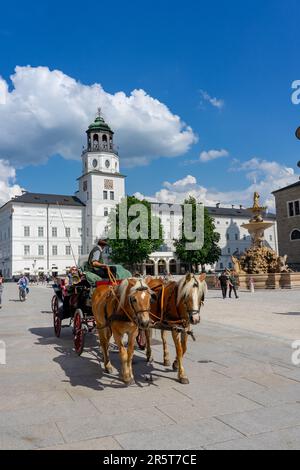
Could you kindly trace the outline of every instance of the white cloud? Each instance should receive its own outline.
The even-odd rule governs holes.
[[[219,202],[224,206],[241,205],[248,207],[252,204],[254,191],[258,191],[261,196],[261,202],[267,206],[271,210],[275,210],[275,201],[272,192],[287,185],[295,183],[299,178],[292,169],[273,161],[271,162],[255,158],[242,163],[235,161],[235,168],[230,171],[240,171],[245,172],[245,176],[249,179],[253,178],[253,172],[255,172],[255,180],[249,185],[240,190],[224,191],[212,188],[208,188],[200,184],[194,176],[190,175],[173,183],[167,182],[163,182],[163,188],[150,197],[157,201],[167,203],[181,203],[190,196],[195,197],[199,202],[203,202],[207,205],[214,205]],[[236,186],[233,178],[232,186]]]
[[[229,156],[229,152],[223,149],[221,150],[215,150],[203,151],[200,155],[200,161],[205,163],[216,159]]]
[[[13,197],[22,194],[22,189],[19,185],[15,184],[16,172],[14,168],[10,165],[8,161],[4,160],[0,160],[0,207]]]
[[[210,96],[208,92],[204,90],[200,90],[201,95],[203,99],[207,102],[208,102],[214,107],[221,109],[223,108],[225,104],[224,100],[214,97]]]
[[[46,67],[28,67],[16,67],[15,73],[11,78],[13,87],[8,91],[8,85],[0,76],[0,159],[4,156],[9,159],[12,165],[20,167],[45,161],[54,154],[59,154],[68,159],[79,159],[82,146],[85,142],[85,131],[93,119],[97,108],[101,106],[105,118],[116,133],[115,139],[119,146],[123,166],[146,165],[153,159],[160,157],[174,157],[184,154],[197,139],[192,129],[183,122],[179,116],[173,114],[166,105],[148,95],[144,90],[133,90],[128,97],[123,91],[112,94],[105,91],[100,84],[84,85],[58,70],[51,71]]]

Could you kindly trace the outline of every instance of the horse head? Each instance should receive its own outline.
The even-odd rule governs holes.
[[[153,294],[151,290],[142,278],[132,278],[123,282],[120,286],[120,300],[119,309],[125,309],[136,324],[140,328],[148,328],[150,324],[150,316],[152,296]]]
[[[178,287],[177,300],[177,309],[181,318],[182,318],[187,322],[193,325],[200,323],[201,319],[200,312],[205,296],[207,289],[207,285],[205,281],[207,275],[203,274],[199,276],[192,274],[187,274],[179,283]]]

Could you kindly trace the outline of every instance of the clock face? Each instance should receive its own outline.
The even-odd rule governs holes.
[[[98,162],[95,158],[92,163],[92,164],[95,169],[98,165]]]
[[[110,161],[108,160],[106,160],[105,163],[106,168],[109,168],[110,166]]]

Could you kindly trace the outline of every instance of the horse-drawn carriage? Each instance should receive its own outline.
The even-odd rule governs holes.
[[[53,323],[55,335],[59,338],[61,335],[62,328],[72,327],[74,339],[74,348],[79,357],[82,353],[84,348],[86,334],[94,332],[96,328],[95,318],[93,317],[91,298],[94,290],[86,274],[78,269],[74,269],[71,277],[71,281],[67,278],[61,278],[53,285],[54,293],[52,300]],[[131,274],[120,266],[115,266],[113,270],[117,273],[117,278],[113,275],[109,266],[107,266],[107,278],[97,282],[95,287],[119,285],[125,277]],[[63,320],[68,320],[68,323],[63,324]]]
[[[186,275],[179,282],[153,278],[135,278],[129,277],[116,279],[108,268],[108,279],[102,279],[93,289],[84,272],[79,274],[78,281],[68,286],[63,280],[54,287],[55,293],[52,302],[55,335],[59,337],[61,333],[62,321],[69,318],[69,324],[73,329],[75,350],[79,356],[83,352],[85,336],[87,332],[97,331],[102,349],[104,366],[107,373],[113,373],[113,368],[109,358],[109,346],[112,335],[119,350],[122,367],[122,377],[125,384],[130,384],[134,379],[132,364],[135,342],[137,341],[142,350],[146,348],[146,357],[148,362],[152,361],[151,340],[151,330],[156,329],[161,330],[164,355],[164,366],[170,366],[170,361],[167,342],[167,331],[171,331],[176,351],[176,359],[173,364],[173,368],[178,371],[178,380],[183,384],[189,383],[183,365],[183,357],[187,349],[187,342],[188,336],[194,337],[191,326],[200,323],[200,312],[205,296],[207,288],[204,275],[197,276],[193,274]],[[128,342],[126,347],[122,339],[127,334]]]

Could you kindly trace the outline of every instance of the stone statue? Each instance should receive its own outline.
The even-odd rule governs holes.
[[[253,204],[253,208],[256,209],[260,209],[260,196],[258,192],[255,192],[254,195]]]
[[[288,265],[287,266],[287,262],[288,256],[286,255],[284,256],[279,256],[278,259],[278,265],[277,263],[278,272],[283,273],[287,273],[292,272]]]

